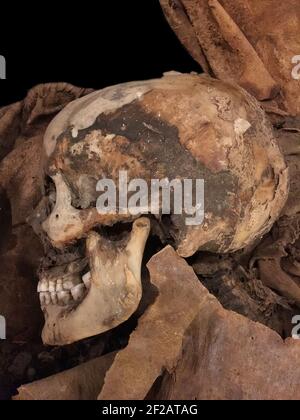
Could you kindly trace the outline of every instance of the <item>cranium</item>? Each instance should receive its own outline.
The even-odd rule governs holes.
[[[39,293],[46,321],[43,333],[44,342],[50,344],[65,344],[109,330],[128,319],[137,308],[141,297],[141,266],[144,249],[150,230],[150,218],[154,219],[171,240],[179,255],[189,257],[199,250],[230,252],[246,247],[269,230],[285,203],[288,190],[288,176],[285,162],[273,137],[271,127],[258,103],[242,89],[204,76],[168,73],[162,79],[122,84],[93,93],[70,104],[52,121],[45,135],[46,173],[55,184],[56,194],[48,187],[46,200],[48,209],[41,211],[42,205],[35,211],[43,230],[57,255],[56,266],[50,267],[45,264],[40,273]],[[118,185],[119,170],[126,170],[130,179],[143,178],[148,184],[151,179],[205,179],[205,219],[200,226],[186,226],[184,215],[171,214],[167,218],[142,214],[100,214],[95,206],[98,195],[96,185],[101,178],[109,178]],[[105,226],[126,227],[133,222],[130,233],[117,240]],[[75,256],[70,256],[70,249],[76,249]]]

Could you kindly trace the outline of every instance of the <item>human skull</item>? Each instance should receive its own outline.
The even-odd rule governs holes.
[[[130,179],[144,179],[149,184],[152,179],[205,179],[205,216],[201,225],[186,225],[184,215],[172,214],[167,218],[152,216],[173,241],[179,255],[189,257],[199,250],[218,252],[232,252],[247,246],[266,233],[280,214],[288,195],[288,172],[283,158],[273,136],[272,129],[263,111],[255,100],[241,88],[204,76],[173,73],[165,74],[162,79],[122,84],[104,89],[72,102],[52,121],[46,133],[44,142],[46,158],[45,173],[54,181],[56,193],[48,189],[46,218],[39,206],[36,216],[53,249],[62,255],[76,248],[76,257],[57,258],[58,264],[50,268],[46,264],[41,270],[38,289],[46,321],[43,333],[44,343],[55,345],[67,344],[111,329],[128,319],[136,310],[141,298],[141,267],[144,249],[150,230],[150,212],[138,214],[100,213],[95,208],[98,194],[96,186],[99,179],[108,178],[118,184],[119,170],[126,170]],[[118,241],[105,232],[104,226],[124,226],[133,223],[131,233],[127,233]]]

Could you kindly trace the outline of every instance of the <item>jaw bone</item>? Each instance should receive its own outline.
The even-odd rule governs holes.
[[[75,294],[66,289],[69,299],[64,301],[62,294],[64,290],[59,293],[58,300],[45,299],[45,287],[46,281],[42,278],[40,282],[44,285],[41,303],[45,318],[45,324],[42,335],[43,343],[50,345],[64,345],[105,332],[126,321],[137,309],[142,296],[141,275],[141,266],[145,245],[150,232],[150,221],[146,218],[140,218],[133,223],[132,231],[126,244],[121,247],[118,243],[113,242],[93,231],[89,233],[86,245],[90,268],[90,272],[85,274],[79,286],[85,285],[87,291],[81,294],[83,300],[79,302],[74,299]],[[68,284],[65,280],[57,279],[56,284]],[[78,289],[77,283],[73,287]]]

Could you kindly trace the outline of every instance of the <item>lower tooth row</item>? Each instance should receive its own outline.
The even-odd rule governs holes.
[[[50,294],[51,298],[51,302],[56,305],[57,304],[59,303],[57,294],[55,293],[57,292],[51,292]]]
[[[40,303],[43,305],[49,305],[51,302],[51,296],[49,292],[41,292],[39,296],[40,298]]]
[[[82,283],[81,283],[71,289],[71,294],[74,300],[76,301],[80,301],[84,296],[86,289],[85,285]]]

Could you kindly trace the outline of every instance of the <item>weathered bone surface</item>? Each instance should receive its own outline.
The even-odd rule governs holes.
[[[63,345],[110,330],[125,321],[136,311],[142,295],[141,276],[141,266],[144,249],[150,230],[150,221],[146,218],[140,218],[134,222],[130,236],[121,242],[115,243],[93,231],[90,232],[87,239],[86,248],[87,255],[85,259],[76,261],[60,267],[56,267],[41,273],[38,288],[41,304],[45,317],[45,324],[42,335],[44,343],[52,345]],[[82,275],[84,268],[86,272]]]
[[[68,105],[49,126],[45,138],[45,148],[48,159],[46,170],[55,182],[57,193],[57,201],[53,211],[43,225],[54,247],[62,247],[83,237],[96,225],[109,225],[130,220],[130,216],[119,214],[98,214],[95,205],[97,197],[96,186],[98,180],[105,177],[113,180],[118,187],[119,170],[127,170],[129,179],[141,178],[150,183],[150,179],[205,179],[205,219],[202,225],[186,226],[185,215],[171,215],[171,234],[180,255],[187,257],[192,255],[199,249],[221,252],[233,251],[244,247],[268,231],[278,216],[286,200],[288,189],[288,175],[285,163],[274,138],[271,127],[262,110],[254,99],[242,89],[204,76],[169,73],[162,79],[118,85],[92,94]]]
[[[292,0],[281,2],[272,0],[159,0],[169,22],[181,41],[191,54],[207,73],[223,80],[235,82],[246,89],[260,100],[270,100],[268,108],[282,114],[286,112],[293,115],[300,115],[299,79],[293,76],[293,69],[299,61],[292,60],[300,54],[300,6],[298,0]]]

